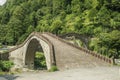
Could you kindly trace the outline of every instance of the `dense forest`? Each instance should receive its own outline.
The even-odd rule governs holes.
[[[89,42],[89,49],[90,49],[97,52],[107,56],[109,57],[120,58],[120,1],[118,0],[7,0],[7,2],[2,6],[0,6],[0,43],[8,45],[13,45],[18,44],[24,41],[29,34],[34,31],[43,32],[51,32],[58,35],[59,34],[72,33],[83,34],[91,37],[90,41]]]

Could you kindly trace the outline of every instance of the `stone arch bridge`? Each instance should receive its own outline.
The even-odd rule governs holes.
[[[112,59],[108,58],[96,53],[80,47],[74,45],[58,37],[57,36],[50,33],[42,33],[34,32],[29,35],[29,36],[22,44],[17,46],[9,51],[9,59],[13,61],[15,65],[14,67],[17,68],[34,68],[34,59],[35,53],[38,49],[44,52],[45,57],[47,66],[47,69],[49,69],[54,65],[56,65],[59,70],[66,69],[81,67],[86,67],[101,66],[105,66],[113,64]]]

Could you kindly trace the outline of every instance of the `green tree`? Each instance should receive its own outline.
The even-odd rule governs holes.
[[[14,11],[13,14],[14,17],[20,20],[24,20],[25,16],[26,9],[25,11],[21,6],[17,6]]]
[[[97,20],[98,24],[103,26],[104,30],[106,30],[106,28],[110,28],[110,20],[111,18],[109,10],[107,10],[107,8],[103,6],[100,10],[97,15]]]
[[[100,36],[101,43],[100,44],[101,46],[105,46],[107,49],[107,55],[110,57],[119,58],[120,56],[120,49],[119,51],[120,47],[119,44],[120,46],[120,32],[117,30],[115,30],[109,33],[101,33],[101,38]]]
[[[12,43],[15,44],[16,43],[23,32],[23,28],[25,28],[21,25],[23,24],[20,20],[13,17],[14,18],[11,18],[8,24],[8,31],[6,36],[7,40],[8,43]]]
[[[0,14],[1,19],[0,17],[0,23],[3,24],[7,24],[9,20],[11,15],[10,14],[8,9],[4,9],[6,10],[3,10]]]
[[[81,6],[80,0],[72,0],[71,5],[71,9],[73,13],[79,13],[79,15],[81,11],[81,7],[80,4]]]
[[[54,20],[54,21],[51,26],[51,31],[56,34],[59,34],[62,30],[62,21],[60,20]]]

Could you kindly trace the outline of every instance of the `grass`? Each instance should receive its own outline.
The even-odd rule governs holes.
[[[50,70],[49,68],[49,72],[53,72],[58,71],[58,70],[57,66],[52,66]]]
[[[12,74],[12,75],[16,73],[14,72],[6,72],[0,71],[0,75],[8,75]]]

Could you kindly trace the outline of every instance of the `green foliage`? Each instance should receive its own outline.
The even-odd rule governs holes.
[[[13,66],[13,62],[9,61],[0,61],[0,70],[3,71],[9,71],[12,66]]]
[[[2,48],[2,43],[0,43],[0,48]]]
[[[107,52],[105,53],[110,53],[108,55],[109,57],[120,58],[120,49],[119,51],[120,47],[119,44],[120,46],[120,31],[116,30],[113,31],[109,33],[101,33],[101,37],[100,38],[101,42],[98,44],[107,48]]]
[[[108,2],[106,5],[107,8],[114,11],[119,11],[120,13],[120,4],[119,0],[113,0],[113,2]]]
[[[49,72],[53,72],[58,71],[58,70],[57,66],[52,66],[50,70],[49,68]]]
[[[46,62],[45,58],[44,53],[40,52],[36,52],[35,57],[34,63],[35,69],[47,69]]]
[[[80,13],[81,12],[81,8],[80,1],[78,0],[72,0],[71,5],[71,9],[73,13]]]
[[[119,0],[7,0],[6,4],[0,7],[0,43],[4,44],[13,45],[20,43],[22,43],[32,31],[45,32],[51,32],[56,34],[73,33],[83,34],[92,37],[90,43],[89,41],[89,45],[90,49],[98,52],[109,57],[118,56],[120,53],[118,49],[119,41],[118,39],[117,42],[115,38],[119,39],[119,34],[118,34],[120,30],[120,4]]]
[[[52,23],[51,27],[52,25],[51,31],[56,34],[59,34],[62,30],[62,21],[60,20],[56,20]]]

